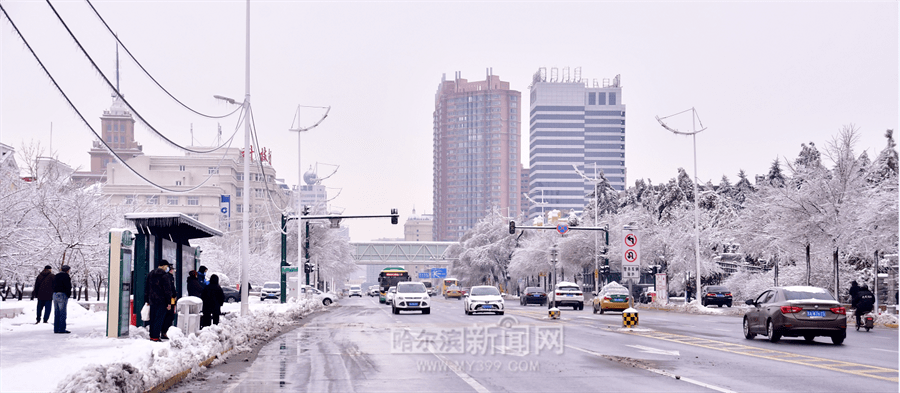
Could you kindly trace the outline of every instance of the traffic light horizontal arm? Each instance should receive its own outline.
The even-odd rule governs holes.
[[[399,215],[360,215],[356,216],[338,215],[309,215],[307,216],[300,216],[299,218],[302,220],[328,219],[336,219],[359,218],[386,218],[399,217]],[[296,219],[296,216],[290,217]]]
[[[557,230],[557,227],[553,226],[515,226],[515,229],[536,229],[553,230]],[[569,226],[567,230],[597,230],[607,232],[608,230],[603,227],[573,227]]]

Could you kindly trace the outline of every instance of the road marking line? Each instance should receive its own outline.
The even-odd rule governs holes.
[[[689,378],[678,376],[666,371],[647,367],[637,362],[636,367],[642,368],[648,371],[678,380],[693,384],[723,393],[736,393],[736,392]],[[602,354],[592,351],[576,347],[567,344],[566,347],[587,353],[599,357],[604,357]]]
[[[449,369],[455,373],[458,376],[465,382],[472,387],[479,393],[491,393],[488,389],[479,383],[473,378],[461,370],[457,370],[457,367],[454,366],[443,356],[431,351],[432,354],[447,365]]]
[[[898,351],[882,349],[880,348],[872,348],[870,349],[876,350],[888,352],[898,353]]]
[[[840,361],[773,350],[743,345],[736,346],[733,344],[729,346],[733,348],[725,348],[723,344],[727,343],[711,340],[691,340],[691,336],[684,336],[668,333],[660,334],[656,332],[633,332],[623,331],[622,333],[691,345],[699,347],[749,356],[808,366],[873,378],[894,382],[900,381],[898,370],[894,369]],[[888,373],[892,376],[869,375],[875,373]],[[848,370],[847,367],[859,367],[863,370]]]

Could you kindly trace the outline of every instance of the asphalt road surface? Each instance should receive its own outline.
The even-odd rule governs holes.
[[[773,344],[760,337],[749,341],[742,336],[740,316],[697,315],[641,310],[639,326],[624,330],[620,313],[593,314],[589,306],[582,311],[563,309],[559,320],[548,319],[546,306],[520,306],[517,301],[507,301],[505,315],[464,315],[462,301],[433,297],[431,315],[409,312],[393,315],[389,306],[379,304],[376,297],[344,299],[259,348],[258,353],[233,355],[228,364],[217,366],[171,389],[175,392],[623,392],[898,392],[898,330],[877,328],[870,332],[850,330],[843,345],[833,345],[829,337],[819,337],[810,343],[801,338],[785,338]]]

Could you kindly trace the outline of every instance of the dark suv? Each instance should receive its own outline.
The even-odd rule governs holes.
[[[731,308],[732,304],[732,294],[730,290],[723,286],[708,286],[700,295],[701,305],[705,307],[709,305],[717,305],[721,307],[725,305]]]
[[[520,305],[526,306],[529,304],[538,304],[542,306],[547,304],[547,296],[546,292],[539,287],[527,287],[520,297]]]

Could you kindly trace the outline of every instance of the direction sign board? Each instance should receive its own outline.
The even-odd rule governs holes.
[[[446,278],[447,276],[447,268],[432,268],[431,271],[431,277],[434,278]]]
[[[640,250],[639,235],[634,227],[625,226],[623,230],[623,245],[622,278],[625,279],[640,279]]]
[[[295,273],[299,272],[299,270],[297,266],[283,266],[281,267],[282,273]]]
[[[431,278],[431,276],[430,272],[419,272],[418,274],[418,278],[422,279],[426,279]]]

